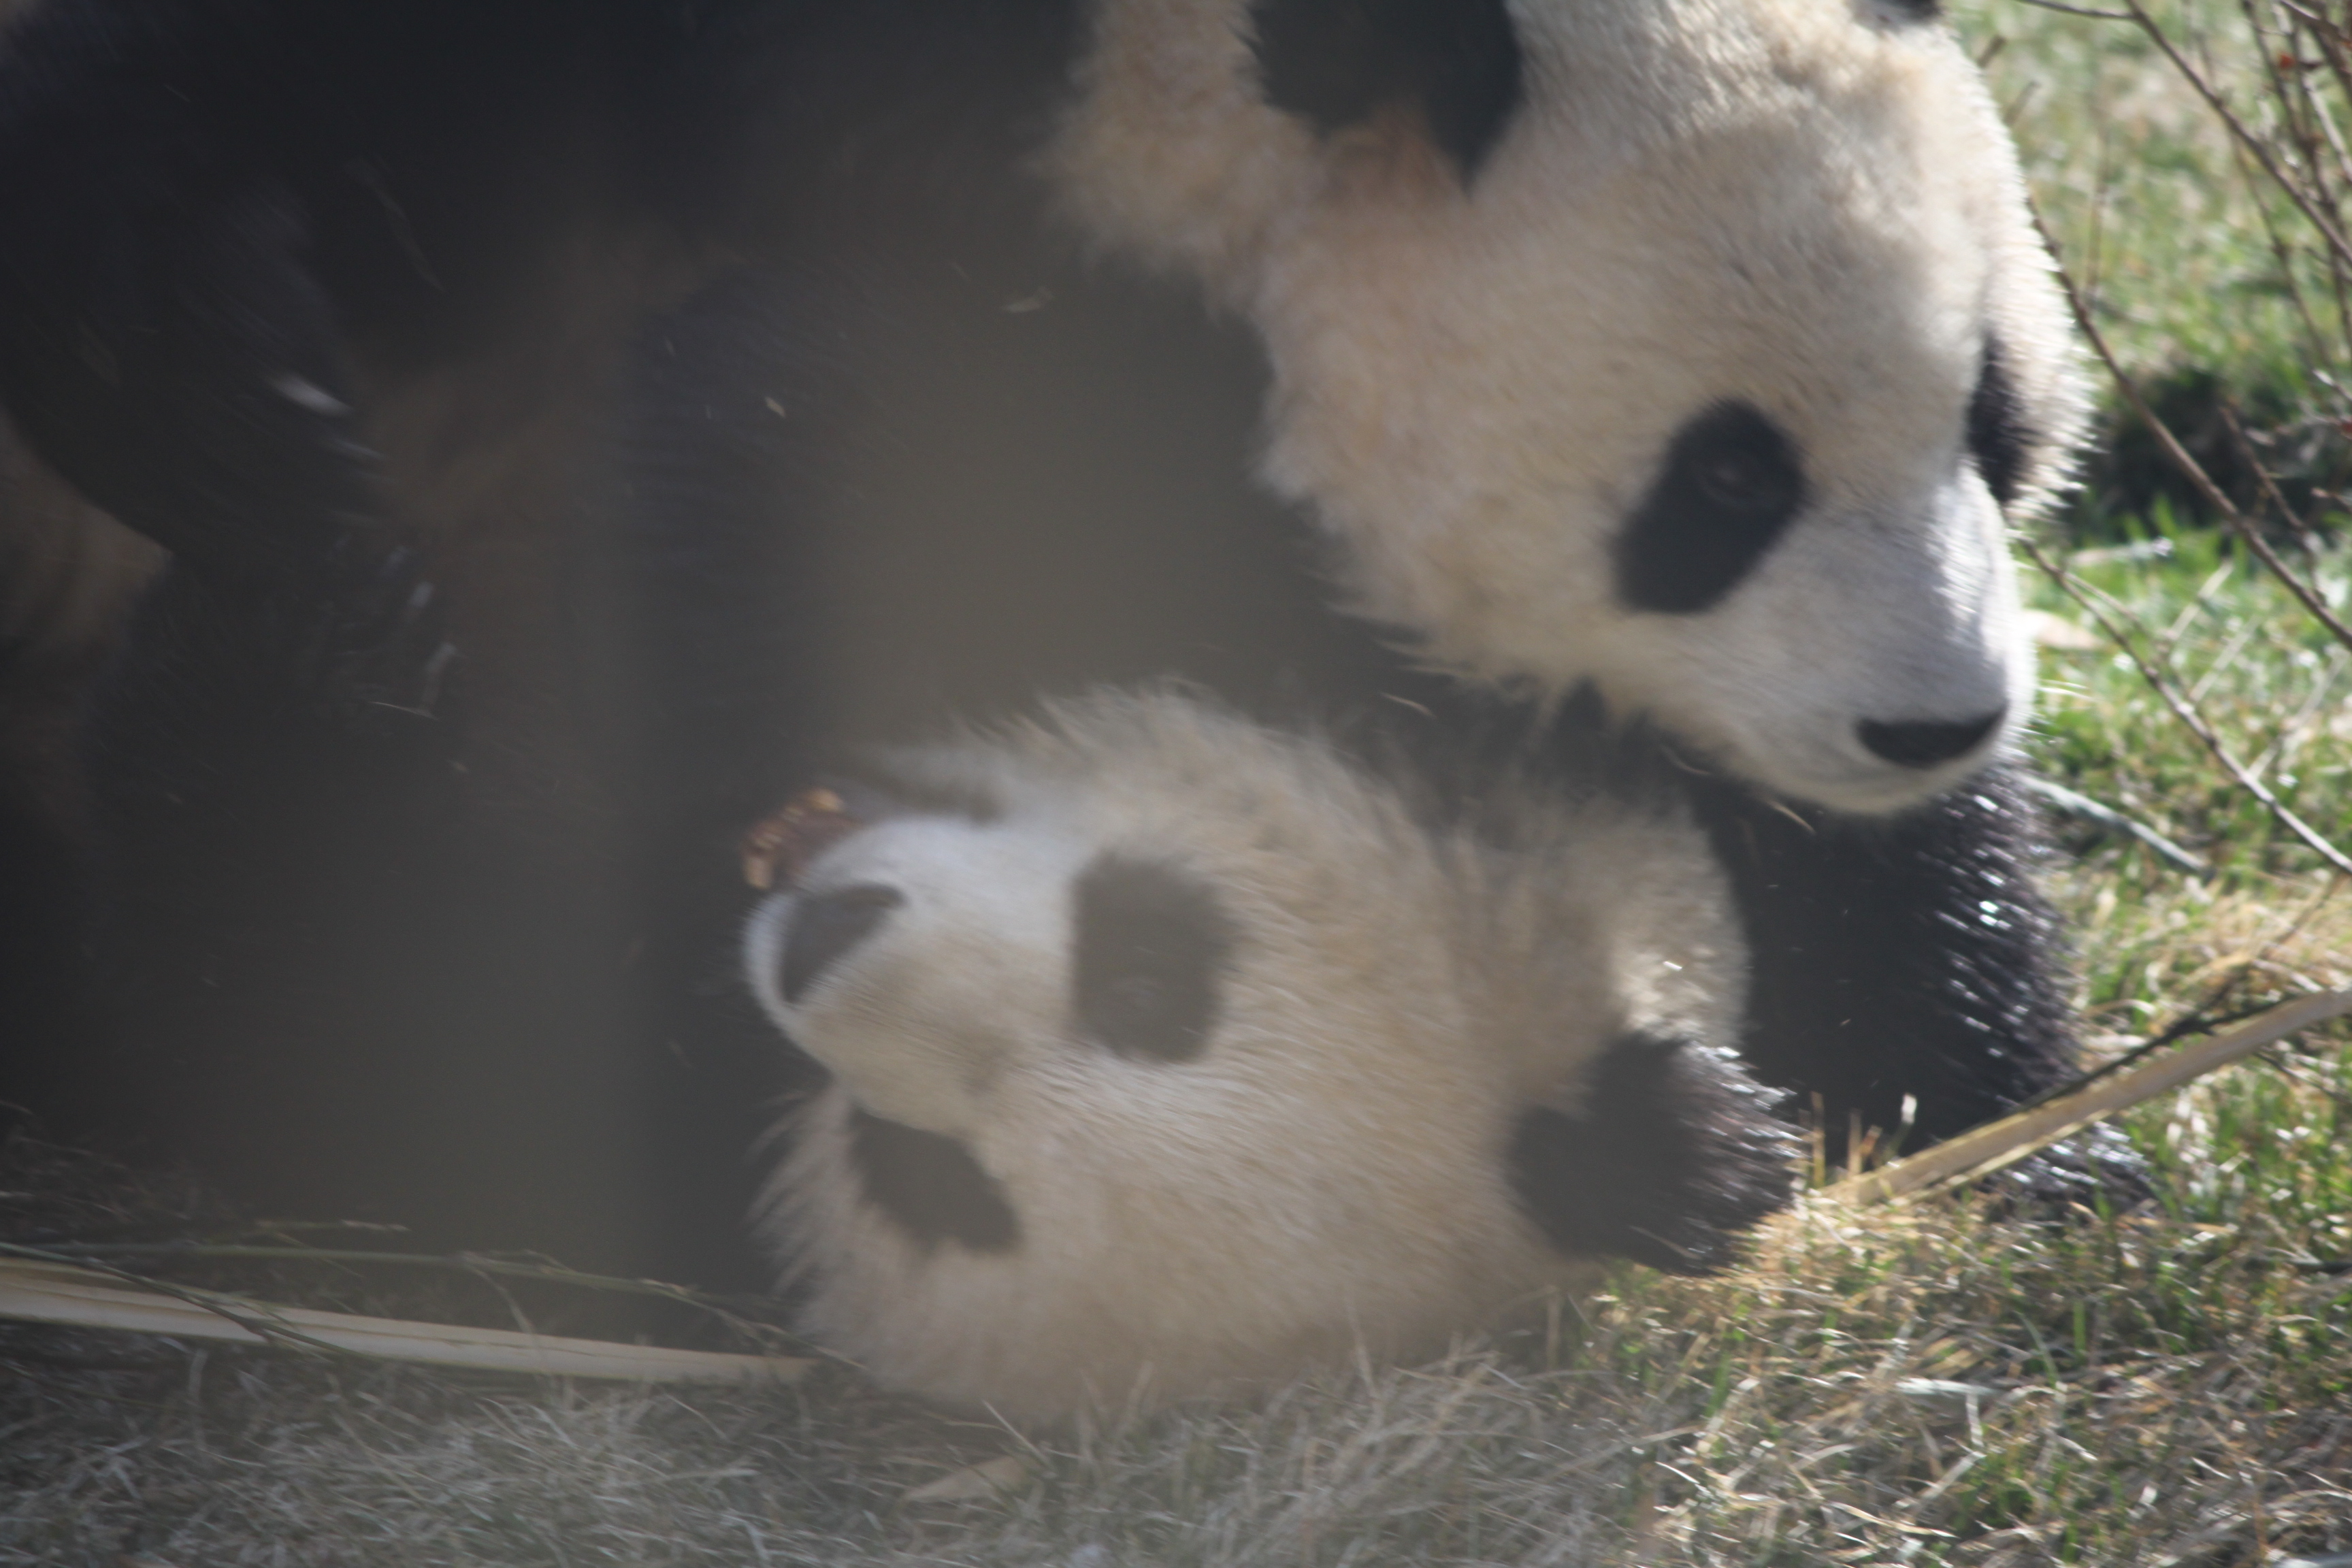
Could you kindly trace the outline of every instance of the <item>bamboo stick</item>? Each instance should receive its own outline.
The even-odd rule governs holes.
[[[488,1371],[655,1382],[794,1382],[812,1363],[805,1359],[707,1352],[345,1314],[278,1306],[225,1295],[220,1311],[191,1300],[130,1288],[110,1275],[55,1265],[0,1258],[0,1318],[253,1343],[268,1342],[269,1335],[244,1326],[248,1321],[286,1331],[286,1338],[373,1357]]]
[[[2078,1091],[1984,1125],[1921,1152],[1830,1185],[1821,1196],[1857,1206],[1875,1204],[1987,1175],[2103,1118],[2188,1082],[2297,1031],[2352,1013],[2352,989],[2305,995],[2267,1010],[2237,1027],[2093,1082]]]

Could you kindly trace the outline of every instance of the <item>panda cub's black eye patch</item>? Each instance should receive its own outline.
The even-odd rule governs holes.
[[[1020,1226],[1000,1187],[959,1141],[881,1119],[853,1106],[850,1119],[851,1156],[868,1198],[927,1251],[945,1241],[955,1241],[974,1251],[997,1254],[1012,1250],[1020,1241]]]
[[[1231,923],[1211,891],[1195,879],[1165,864],[1108,853],[1097,857],[1078,878],[1074,891],[1073,1007],[1079,1033],[1120,1056],[1171,1061],[1191,1060],[1203,1049],[1213,1026],[1233,942]]]
[[[1730,401],[1716,405],[1690,419],[1670,442],[1656,479],[1616,541],[1615,563],[1619,597],[1633,608],[1669,615],[1706,611],[1727,595],[1780,537],[1805,503],[1807,489],[1798,447],[1776,423],[1747,402]]]

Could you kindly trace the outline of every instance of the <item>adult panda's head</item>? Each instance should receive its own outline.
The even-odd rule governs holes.
[[[1846,810],[1885,810],[1927,796],[1983,764],[2026,718],[2032,675],[2002,531],[2058,483],[2081,414],[2063,311],[2030,222],[2011,146],[1975,69],[1927,0],[1103,0],[1077,96],[1047,159],[1080,226],[1104,245],[1200,275],[1262,330],[1276,374],[1265,471],[1339,537],[1356,605],[1422,639],[1432,658],[1479,678],[1554,692],[1590,679],[1620,709],[1648,711],[1754,782]]]
[[[1586,1279],[1612,1254],[1689,1272],[1720,1265],[1739,1229],[1786,1198],[1782,1134],[1726,1053],[1744,996],[1744,953],[1720,878],[1691,826],[1673,813],[1531,790],[1468,827],[1432,828],[1391,789],[1315,741],[1274,734],[1171,694],[1089,699],[1022,730],[892,761],[877,789],[786,826],[793,874],[753,917],[746,945],[749,982],[774,1023],[834,1076],[800,1115],[761,1223],[804,1297],[803,1328],[899,1388],[1027,1416],[1058,1416],[1086,1403],[1234,1391],[1355,1353],[1422,1354]]]

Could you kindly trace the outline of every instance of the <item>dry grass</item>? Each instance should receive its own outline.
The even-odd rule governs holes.
[[[26,1327],[0,1331],[0,1563],[80,1565],[876,1563],[1073,1564],[1459,1563],[2248,1563],[2352,1549],[2352,1359],[2341,1347],[2352,1279],[2315,1266],[2311,1210],[2284,1200],[2273,1168],[2240,1173],[2232,1218],[2140,1217],[2032,1227],[1948,1202],[1856,1217],[1820,1205],[1773,1230],[1748,1272],[1719,1282],[1672,1281],[1634,1270],[1552,1333],[1465,1349],[1444,1364],[1304,1380],[1254,1411],[1186,1411],[1028,1437],[881,1397],[837,1366],[799,1389],[687,1392],[494,1381],[353,1362]],[[908,1489],[1004,1454],[1026,1460],[1027,1484],[973,1502],[910,1503]],[[2231,1135],[2213,1096],[2173,1113],[2177,1137],[2217,1148]],[[2340,1058],[2316,1082],[2340,1104],[2352,1077]]]

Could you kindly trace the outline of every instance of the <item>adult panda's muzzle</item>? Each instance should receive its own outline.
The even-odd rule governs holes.
[[[1901,767],[1921,769],[1938,766],[1969,754],[1985,742],[2000,724],[2009,710],[2006,703],[1978,718],[1953,722],[1860,721],[1856,726],[1856,735],[1866,751],[1883,760]]]

